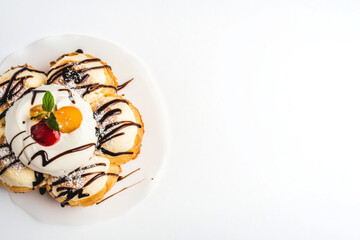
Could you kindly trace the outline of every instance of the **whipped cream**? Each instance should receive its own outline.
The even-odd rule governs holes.
[[[31,120],[29,112],[32,107],[37,105],[42,104],[42,99],[45,92],[37,92],[33,104],[31,103],[34,93],[30,93],[21,98],[11,107],[6,115],[5,135],[8,143],[11,144],[12,149],[15,154],[24,165],[36,171],[54,176],[62,176],[66,175],[75,169],[85,164],[92,156],[95,150],[95,146],[97,139],[95,133],[96,122],[93,117],[93,113],[89,104],[82,99],[76,92],[70,90],[75,103],[72,103],[68,91],[58,91],[61,89],[67,89],[63,86],[53,84],[51,85],[44,85],[34,90],[41,90],[50,91],[54,97],[55,103],[58,109],[65,106],[73,106],[79,109],[83,117],[82,122],[79,128],[70,133],[61,133],[60,140],[52,146],[47,147],[40,145],[33,140],[31,136],[31,127],[37,123],[37,121]]]

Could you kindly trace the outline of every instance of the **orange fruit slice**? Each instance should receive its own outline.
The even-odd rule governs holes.
[[[79,109],[75,107],[71,106],[64,106],[54,112],[54,114],[58,123],[60,132],[65,133],[69,133],[75,130],[80,127],[82,120],[82,115]]]

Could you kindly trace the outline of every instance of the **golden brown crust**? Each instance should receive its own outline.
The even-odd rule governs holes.
[[[10,191],[16,193],[22,193],[29,192],[35,189],[31,188],[23,187],[18,187],[10,186],[6,184],[2,181],[0,179],[0,185],[4,187]]]

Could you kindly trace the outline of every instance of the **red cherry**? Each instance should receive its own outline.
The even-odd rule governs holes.
[[[50,146],[58,142],[60,138],[60,132],[54,130],[48,127],[46,123],[44,122],[39,122],[31,127],[31,135],[34,140],[38,143],[43,146]]]

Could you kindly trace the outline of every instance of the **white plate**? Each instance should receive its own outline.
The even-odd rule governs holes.
[[[138,168],[142,169],[117,184],[108,194],[113,193],[144,179],[141,183],[127,189],[98,205],[85,208],[78,207],[74,208],[67,207],[63,208],[47,194],[41,196],[38,191],[24,194],[9,194],[15,204],[23,209],[37,220],[47,223],[70,225],[81,225],[119,216],[138,204],[148,195],[154,184],[158,179],[158,174],[164,160],[167,142],[167,127],[166,116],[159,90],[144,64],[135,56],[116,44],[102,39],[81,35],[68,34],[48,37],[37,41],[13,53],[4,59],[0,67],[1,74],[12,66],[20,65],[27,63],[43,71],[47,72],[49,68],[49,63],[63,54],[80,49],[87,53],[100,58],[111,66],[120,84],[132,78],[136,79],[121,91],[139,110],[142,115],[145,127],[145,133],[140,154],[137,159],[122,166],[124,175]],[[7,190],[0,189],[0,199],[7,197]]]

